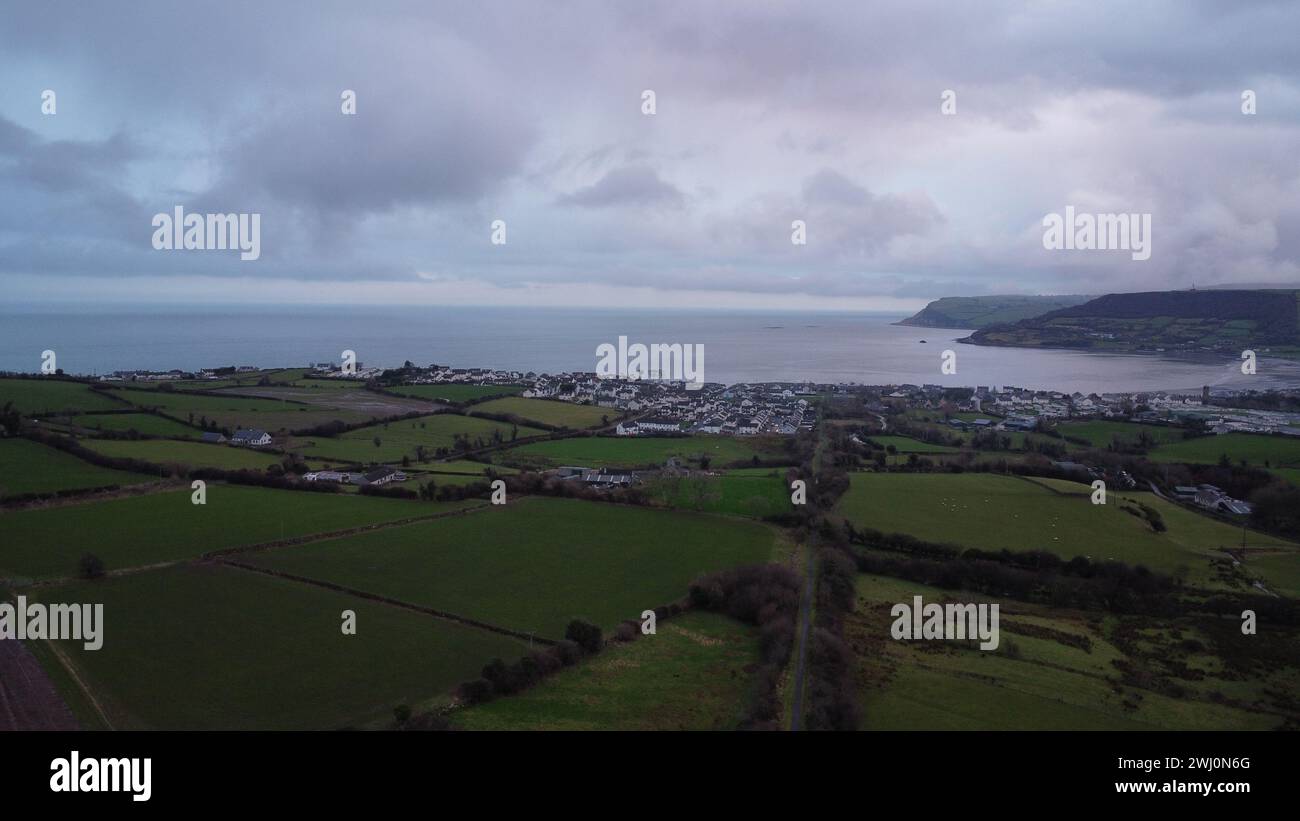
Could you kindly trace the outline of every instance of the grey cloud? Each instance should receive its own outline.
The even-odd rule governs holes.
[[[653,205],[682,206],[686,197],[678,188],[662,179],[656,171],[646,166],[628,166],[609,171],[597,182],[560,197],[558,203],[593,208],[630,205],[639,206]]]

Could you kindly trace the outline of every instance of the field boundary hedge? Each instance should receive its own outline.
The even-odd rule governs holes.
[[[334,583],[261,567],[228,559],[219,559],[220,564],[266,575],[315,586],[420,613],[453,622],[516,638],[533,641],[540,644],[550,646],[557,645],[559,641],[511,629],[430,607],[424,606]]]

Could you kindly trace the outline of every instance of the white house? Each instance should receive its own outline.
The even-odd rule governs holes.
[[[267,432],[257,429],[241,429],[236,431],[230,440],[232,444],[256,447],[270,445],[272,441],[271,437]]]

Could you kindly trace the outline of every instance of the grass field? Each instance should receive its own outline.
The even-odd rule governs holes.
[[[404,385],[387,388],[390,392],[405,396],[431,400],[438,400],[454,403],[458,403],[490,397],[509,396],[522,392],[525,388],[521,385],[481,385],[459,384],[425,385]]]
[[[957,453],[960,449],[948,446],[933,444],[903,436],[881,435],[872,435],[869,439],[886,448],[892,445],[898,453]]]
[[[97,651],[85,651],[80,642],[60,642],[109,714],[114,727],[162,729],[331,729],[390,721],[394,705],[444,701],[456,684],[474,677],[493,656],[512,660],[525,652],[525,642],[327,590],[221,566],[201,565],[177,567],[38,591],[41,599],[62,602],[96,602],[104,604],[104,645]],[[340,629],[342,610],[356,612],[357,635],[344,635]]]
[[[150,436],[198,438],[202,435],[202,431],[165,417],[147,413],[112,413],[110,414],[85,414],[73,416],[58,416],[48,418],[50,422],[75,428],[92,433],[99,432],[123,433],[131,431]]]
[[[1165,426],[1101,420],[1078,421],[1058,424],[1055,430],[1065,436],[1085,440],[1093,447],[1105,448],[1116,439],[1126,443],[1135,443],[1141,435],[1144,431],[1155,443],[1168,443],[1182,441],[1183,429]]]
[[[1291,466],[1300,467],[1300,436],[1275,436],[1241,433],[1229,433],[1221,435],[1209,436],[1163,445],[1151,451],[1148,458],[1154,461],[1215,464],[1225,455],[1234,464],[1244,460],[1251,465],[1276,467]]]
[[[62,451],[24,439],[0,439],[0,498],[30,493],[47,493],[65,490],[135,484],[150,481],[152,477],[129,472],[103,468],[86,462]]]
[[[774,553],[773,532],[758,524],[690,514],[551,498],[527,498],[505,506],[435,521],[248,556],[257,565],[384,595],[513,629],[560,639],[571,618],[584,618],[606,627],[686,595],[689,583],[701,574],[733,565],[765,561]]]
[[[278,455],[230,445],[160,439],[146,440],[130,440],[86,439],[81,442],[85,447],[107,456],[141,459],[155,464],[226,469],[251,469],[260,470],[279,462],[282,457]]]
[[[572,465],[595,467],[609,466],[630,467],[662,466],[669,457],[676,456],[698,464],[701,456],[708,456],[712,468],[717,469],[734,462],[749,461],[754,455],[764,459],[781,457],[784,453],[780,440],[762,437],[744,438],[716,436],[668,437],[595,437],[582,436],[528,444],[496,454],[495,459],[505,464],[535,465],[545,467]]]
[[[1189,583],[1210,587],[1222,587],[1210,559],[1223,556],[1218,550],[1241,543],[1240,530],[1166,502],[1146,493],[1109,493],[1107,505],[1091,505],[1088,486],[1051,480],[1033,480],[989,474],[878,474],[852,473],[851,486],[837,509],[857,525],[887,532],[905,532],[922,539],[992,550],[1047,550],[1068,559],[1080,554],[1097,560],[1113,559],[1171,574],[1184,573]],[[1139,500],[1160,512],[1169,530],[1157,535],[1144,520],[1124,510],[1126,500]],[[1249,543],[1288,549],[1300,561],[1300,550],[1294,544],[1252,533]],[[1071,496],[1053,492],[1049,487],[1068,491]]]
[[[512,414],[526,420],[553,426],[580,429],[600,426],[606,418],[610,423],[620,415],[615,409],[557,401],[508,397],[473,405],[472,413]]]
[[[316,437],[293,446],[305,456],[324,459],[344,460],[362,463],[397,462],[404,456],[415,458],[417,446],[423,445],[430,457],[440,448],[453,448],[458,437],[465,437],[474,446],[494,444],[493,434],[499,435],[501,441],[510,441],[513,435],[522,438],[545,433],[539,429],[449,413],[443,413],[360,428],[333,438]]]
[[[746,516],[759,518],[791,511],[790,491],[783,479],[769,476],[729,475],[705,478],[666,478],[646,483],[644,490],[660,504],[669,507],[702,512]]]
[[[938,730],[1267,729],[1281,726],[1290,707],[1276,703],[1267,690],[1293,688],[1294,666],[1283,666],[1244,682],[1225,674],[1213,648],[1219,632],[1202,630],[1206,623],[1190,619],[1168,622],[1110,617],[1000,600],[1000,645],[996,651],[981,651],[954,641],[894,641],[890,635],[890,607],[920,594],[925,602],[980,602],[987,598],[886,577],[859,575],[857,608],[846,624],[846,639],[857,655],[856,680],[861,694],[865,729],[902,730]],[[1182,690],[1181,698],[1126,683],[1116,662],[1144,673],[1143,680]],[[1169,673],[1180,668],[1190,671],[1185,678]]]
[[[274,432],[305,429],[333,421],[355,423],[393,414],[379,409],[386,404],[383,398],[373,393],[375,409],[338,407],[331,404],[335,392],[287,388],[242,388],[235,390],[260,391],[286,394],[280,397],[265,397],[205,395],[131,389],[115,391],[115,395],[139,407],[157,409],[180,420],[192,420],[196,424],[205,419],[226,428],[252,427]],[[338,391],[339,398],[361,392]],[[301,396],[315,401],[308,404]],[[401,403],[408,400],[395,400],[391,402]],[[405,406],[398,411],[412,410]]]
[[[0,379],[0,408],[9,403],[21,413],[28,416],[40,416],[62,411],[91,411],[120,410],[128,407],[124,402],[114,401],[112,393],[93,391],[87,384],[50,379]]]
[[[468,503],[430,503],[337,494],[299,492],[242,486],[208,485],[206,505],[192,505],[190,489],[71,506],[0,513],[0,527],[6,535],[0,547],[0,577],[60,578],[75,575],[78,558],[88,551],[101,557],[109,571],[195,557],[208,551],[342,529],[455,509]]]
[[[453,713],[453,727],[468,730],[724,730],[736,728],[749,699],[751,686],[747,668],[758,661],[757,630],[722,616],[705,612],[692,612],[659,624],[655,635],[641,636],[629,644],[610,644],[601,654],[552,676],[530,690]]]

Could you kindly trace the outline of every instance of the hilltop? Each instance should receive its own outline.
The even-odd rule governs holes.
[[[945,297],[931,302],[917,314],[893,324],[908,326],[955,329],[980,329],[994,324],[1009,323],[1042,315],[1047,312],[1080,304],[1088,300],[1090,296],[1070,295],[995,295],[968,297]]]
[[[1123,352],[1216,352],[1237,355],[1247,347],[1281,356],[1300,356],[1300,327],[1297,301],[1300,291],[1284,289],[1176,291],[1111,294],[1016,322],[993,325],[980,329],[960,342],[995,346],[1071,348]]]

